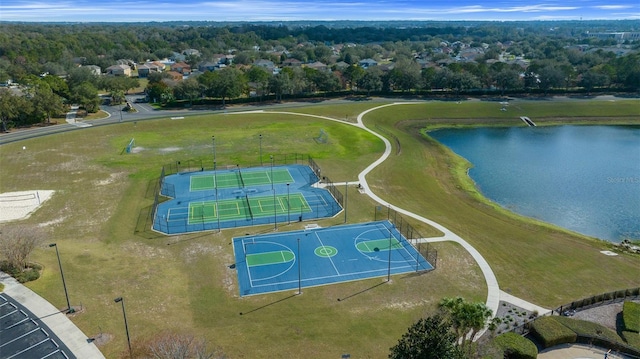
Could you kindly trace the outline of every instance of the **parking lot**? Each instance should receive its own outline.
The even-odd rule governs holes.
[[[35,316],[6,293],[0,293],[0,359],[10,359],[65,358],[76,358],[55,334]]]

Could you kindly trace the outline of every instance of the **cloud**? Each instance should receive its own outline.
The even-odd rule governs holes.
[[[633,8],[636,0],[616,0],[618,4],[608,4],[603,0],[547,0],[543,3],[533,3],[529,0],[461,0],[442,5],[434,5],[422,0],[380,0],[369,2],[358,0],[347,0],[343,2],[335,0],[242,0],[232,1],[210,0],[184,0],[180,2],[165,0],[150,1],[120,0],[96,2],[91,0],[63,1],[50,0],[46,2],[40,1],[1,0],[0,5],[1,20],[24,21],[112,21],[116,22],[139,21],[285,21],[296,20],[497,20],[573,19],[583,16],[587,18],[627,18],[637,15],[632,13],[621,16],[612,13],[621,13],[623,9]]]
[[[592,8],[603,10],[618,10],[632,8],[634,7],[630,5],[599,5],[597,6],[592,6]]]

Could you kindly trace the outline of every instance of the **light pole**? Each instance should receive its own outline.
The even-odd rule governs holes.
[[[274,185],[273,170],[274,160],[273,155],[270,155],[271,165],[271,175],[272,189],[274,189]]]
[[[260,160],[260,164],[261,168],[263,166],[262,151],[262,134],[259,134],[259,150]]]
[[[287,202],[288,220],[288,224],[290,224],[290,196],[289,198],[290,192],[290,183],[287,183]]]
[[[213,157],[214,171],[216,170],[216,151],[215,140],[215,136],[212,136],[213,153]]]
[[[274,218],[274,231],[277,230],[277,215],[276,198],[276,193],[274,188],[273,191],[273,200]]]
[[[61,274],[63,285],[64,290],[67,304],[67,313],[73,313],[75,312],[73,308],[71,307],[67,289],[65,280],[62,267],[58,249],[56,243],[53,243],[49,244],[49,247],[55,247],[57,258],[58,261]]]
[[[301,272],[300,253],[300,240],[301,239],[297,238],[297,250],[298,270],[298,295],[302,294],[301,289]]]
[[[391,254],[392,238],[392,234],[390,229],[388,229],[389,233],[389,239],[388,258],[388,271],[387,282],[391,281],[390,280],[391,266]]]
[[[133,358],[132,353],[131,345],[128,327],[126,314],[123,297],[118,297],[114,299],[115,304],[116,303],[121,303],[122,307],[123,314],[127,339],[129,352],[130,354],[130,358]]]

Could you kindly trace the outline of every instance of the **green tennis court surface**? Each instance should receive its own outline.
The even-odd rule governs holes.
[[[230,173],[226,173],[201,175],[193,175],[190,179],[190,191],[195,191],[212,190],[216,188],[216,183],[218,189],[233,188],[255,186],[275,184],[291,183],[295,181],[287,169],[275,169],[272,171],[268,169],[264,169],[259,171],[244,171],[238,170]]]
[[[298,193],[293,194],[272,196],[250,197],[244,197],[240,199],[231,200],[196,202],[190,202],[188,209],[188,224],[195,224],[207,222],[217,221],[218,217],[222,220],[239,220],[249,218],[255,218],[268,216],[292,214],[294,215],[313,211],[302,194]],[[171,220],[171,211],[169,219]]]

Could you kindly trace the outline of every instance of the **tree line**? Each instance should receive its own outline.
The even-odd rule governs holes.
[[[555,22],[551,31],[547,22],[495,23],[491,22],[447,23],[379,23],[341,22],[341,26],[290,24],[151,23],[147,24],[36,24],[4,23],[0,36],[0,83],[11,79],[22,86],[22,93],[0,90],[0,116],[3,131],[10,127],[50,122],[52,116],[64,113],[67,104],[78,104],[90,112],[98,111],[100,103],[99,92],[107,91],[115,104],[122,103],[125,93],[138,85],[137,79],[97,76],[81,65],[95,65],[105,69],[121,58],[140,63],[168,58],[187,49],[197,49],[201,55],[187,55],[184,60],[193,68],[219,54],[233,54],[233,61],[221,70],[203,73],[178,82],[161,73],[150,76],[146,91],[150,100],[167,104],[179,101],[193,102],[216,98],[224,104],[229,100],[254,96],[257,102],[265,98],[280,100],[287,97],[343,94],[446,93],[457,95],[469,92],[499,94],[562,91],[590,92],[600,88],[609,91],[637,91],[640,87],[640,56],[638,43],[617,44],[615,40],[583,37],[585,31],[609,28],[632,30],[634,24],[624,21],[612,22]],[[283,67],[285,59],[296,59],[304,64],[316,61],[329,65],[327,71],[306,67]],[[464,47],[483,49],[473,61],[462,61],[458,58]],[[283,70],[274,72],[252,64],[259,59],[269,60]],[[359,60],[373,58],[383,66],[358,67]],[[527,59],[527,64],[504,60],[505,56]],[[448,53],[441,52],[446,43]]]

